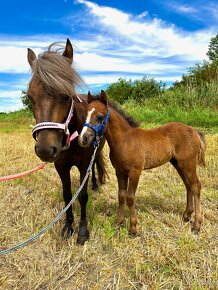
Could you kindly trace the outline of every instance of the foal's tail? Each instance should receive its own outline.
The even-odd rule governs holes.
[[[197,161],[200,166],[206,166],[205,162],[205,158],[206,142],[204,133],[198,131],[197,134],[199,138],[200,143],[200,147],[198,152]]]
[[[106,167],[104,159],[103,152],[101,151],[97,153],[96,158],[96,164],[98,175],[98,179],[101,184],[105,184],[106,178],[106,176],[108,176],[106,169]]]

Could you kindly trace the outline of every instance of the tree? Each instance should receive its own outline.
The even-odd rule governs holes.
[[[32,110],[32,104],[29,98],[28,97],[26,92],[24,91],[22,91],[21,101],[22,101],[24,108],[29,109],[31,112]]]
[[[131,96],[133,88],[132,87],[132,83],[131,79],[127,81],[125,78],[119,78],[118,81],[113,83],[108,86],[107,91],[108,94],[112,99],[117,101],[122,104],[123,103]]]
[[[208,48],[207,57],[208,55],[209,59],[211,62],[218,61],[218,33],[215,37],[211,38]]]

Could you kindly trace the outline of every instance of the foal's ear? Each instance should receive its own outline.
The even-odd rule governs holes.
[[[107,107],[108,103],[108,100],[107,95],[104,90],[101,90],[100,98],[101,102],[105,104]]]
[[[34,52],[33,53],[33,49],[32,51],[29,47],[28,50],[27,58],[30,65],[32,68],[32,65],[34,61],[36,58],[36,56]]]
[[[62,55],[70,60],[70,63],[74,62],[73,61],[73,48],[71,43],[69,39],[68,38],[66,44],[65,49]]]
[[[93,97],[90,92],[91,91],[88,91],[87,100],[88,104],[92,102],[93,98]]]

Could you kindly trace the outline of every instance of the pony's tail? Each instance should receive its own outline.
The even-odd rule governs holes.
[[[206,142],[204,133],[198,131],[197,134],[199,138],[200,144],[200,145],[197,158],[198,164],[201,166],[206,166],[205,159],[205,158]]]
[[[100,152],[97,153],[96,158],[96,166],[98,175],[98,179],[100,183],[101,184],[105,184],[106,178],[106,176],[108,176],[106,169],[106,167],[103,154],[101,150]]]

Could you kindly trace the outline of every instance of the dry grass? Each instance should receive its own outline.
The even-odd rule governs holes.
[[[198,170],[203,185],[202,194],[202,206],[204,218],[202,229],[199,236],[194,236],[190,230],[190,224],[182,223],[182,214],[185,207],[186,200],[184,187],[177,174],[169,164],[153,170],[143,172],[137,194],[137,211],[139,236],[135,238],[128,237],[128,219],[123,227],[119,228],[114,225],[117,206],[117,185],[113,169],[108,161],[108,169],[111,179],[97,192],[93,192],[89,189],[90,196],[88,210],[90,240],[83,246],[77,246],[76,241],[76,234],[67,241],[60,237],[63,221],[59,222],[47,233],[37,241],[24,248],[7,255],[0,257],[0,289],[8,290],[13,289],[61,290],[84,289],[176,289],[218,289],[218,233],[217,229],[218,215],[218,163],[217,159],[218,135],[207,135],[207,168]],[[14,181],[0,182],[0,193],[1,249],[7,248],[26,239],[44,227],[60,212],[64,205],[62,199],[60,182],[52,164],[48,165],[45,170],[34,173],[27,177]],[[33,143],[30,132],[22,132],[18,134],[12,133],[0,133],[0,176],[24,171],[41,163],[34,155]],[[74,168],[72,172],[73,180],[72,185],[75,190],[78,186],[78,173]],[[79,216],[79,204],[75,203],[75,232],[77,231]]]

